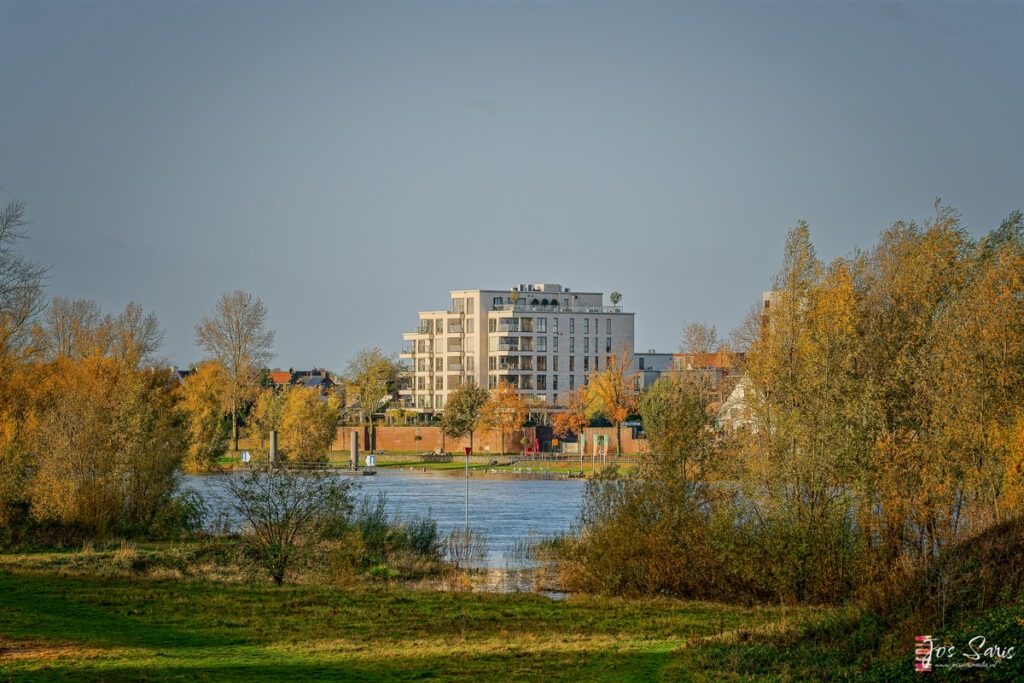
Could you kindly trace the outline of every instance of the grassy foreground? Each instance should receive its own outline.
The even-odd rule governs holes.
[[[792,646],[806,628],[849,619],[841,610],[749,608],[667,600],[630,601],[574,597],[560,603],[541,596],[421,591],[381,583],[349,588],[300,584],[276,588],[264,583],[181,575],[112,560],[111,571],[99,571],[96,556],[85,566],[67,555],[0,556],[0,680],[331,680],[362,681],[427,679],[472,681],[491,680],[613,681],[634,680],[831,680],[855,671],[854,664],[820,645]]]

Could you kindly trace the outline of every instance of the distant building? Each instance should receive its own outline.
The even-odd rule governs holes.
[[[402,335],[406,343],[400,357],[411,360],[412,409],[422,413],[442,412],[449,393],[466,382],[494,389],[502,381],[511,383],[520,393],[540,403],[558,404],[564,394],[585,383],[586,375],[607,366],[608,357],[624,349],[632,355],[634,344],[634,314],[604,303],[603,293],[575,292],[558,284],[521,284],[508,290],[451,290],[448,309],[420,312],[417,328]]]
[[[672,370],[674,353],[658,353],[652,349],[644,353],[635,353],[633,357],[633,369],[635,376],[637,389],[643,390],[647,388],[661,377]]]

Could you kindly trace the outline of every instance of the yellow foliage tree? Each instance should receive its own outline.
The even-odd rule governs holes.
[[[338,404],[334,398],[324,399],[314,390],[298,387],[293,387],[286,391],[281,418],[281,442],[290,460],[309,462],[318,461],[326,461],[328,451],[336,435],[339,418]]]
[[[223,367],[216,361],[208,361],[201,364],[187,376],[181,388],[181,408],[185,415],[189,438],[186,466],[194,471],[207,471],[215,465],[217,459],[225,454],[228,446],[228,430],[224,417],[230,405],[226,389],[227,381]]]

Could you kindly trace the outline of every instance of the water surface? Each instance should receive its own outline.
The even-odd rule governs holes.
[[[492,567],[504,566],[505,554],[512,551],[516,542],[533,536],[551,536],[569,531],[580,507],[584,485],[583,480],[546,480],[505,475],[485,476],[475,475],[469,479],[469,522],[473,531],[483,531],[488,537],[488,564]],[[462,472],[441,471],[379,470],[375,476],[353,477],[358,495],[370,495],[375,499],[379,491],[387,494],[389,512],[401,514],[403,518],[429,515],[437,520],[439,531],[446,536],[451,531],[465,527],[466,479]],[[185,485],[202,493],[206,499],[214,517],[221,513],[223,507],[215,499],[223,493],[218,476],[185,476]]]

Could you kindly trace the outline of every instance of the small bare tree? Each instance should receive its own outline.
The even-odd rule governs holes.
[[[313,545],[323,537],[326,530],[347,519],[353,508],[350,481],[327,472],[300,472],[283,468],[253,468],[240,473],[227,474],[224,479],[228,506],[244,524],[243,535],[252,561],[270,574],[276,585],[282,584],[290,567],[306,556]]]
[[[27,223],[24,214],[24,201],[11,201],[0,212],[0,360],[6,359],[12,354],[22,355],[30,346],[29,341],[30,321],[44,309],[45,303],[42,282],[46,269],[15,250],[14,245],[26,236],[22,229]]]

